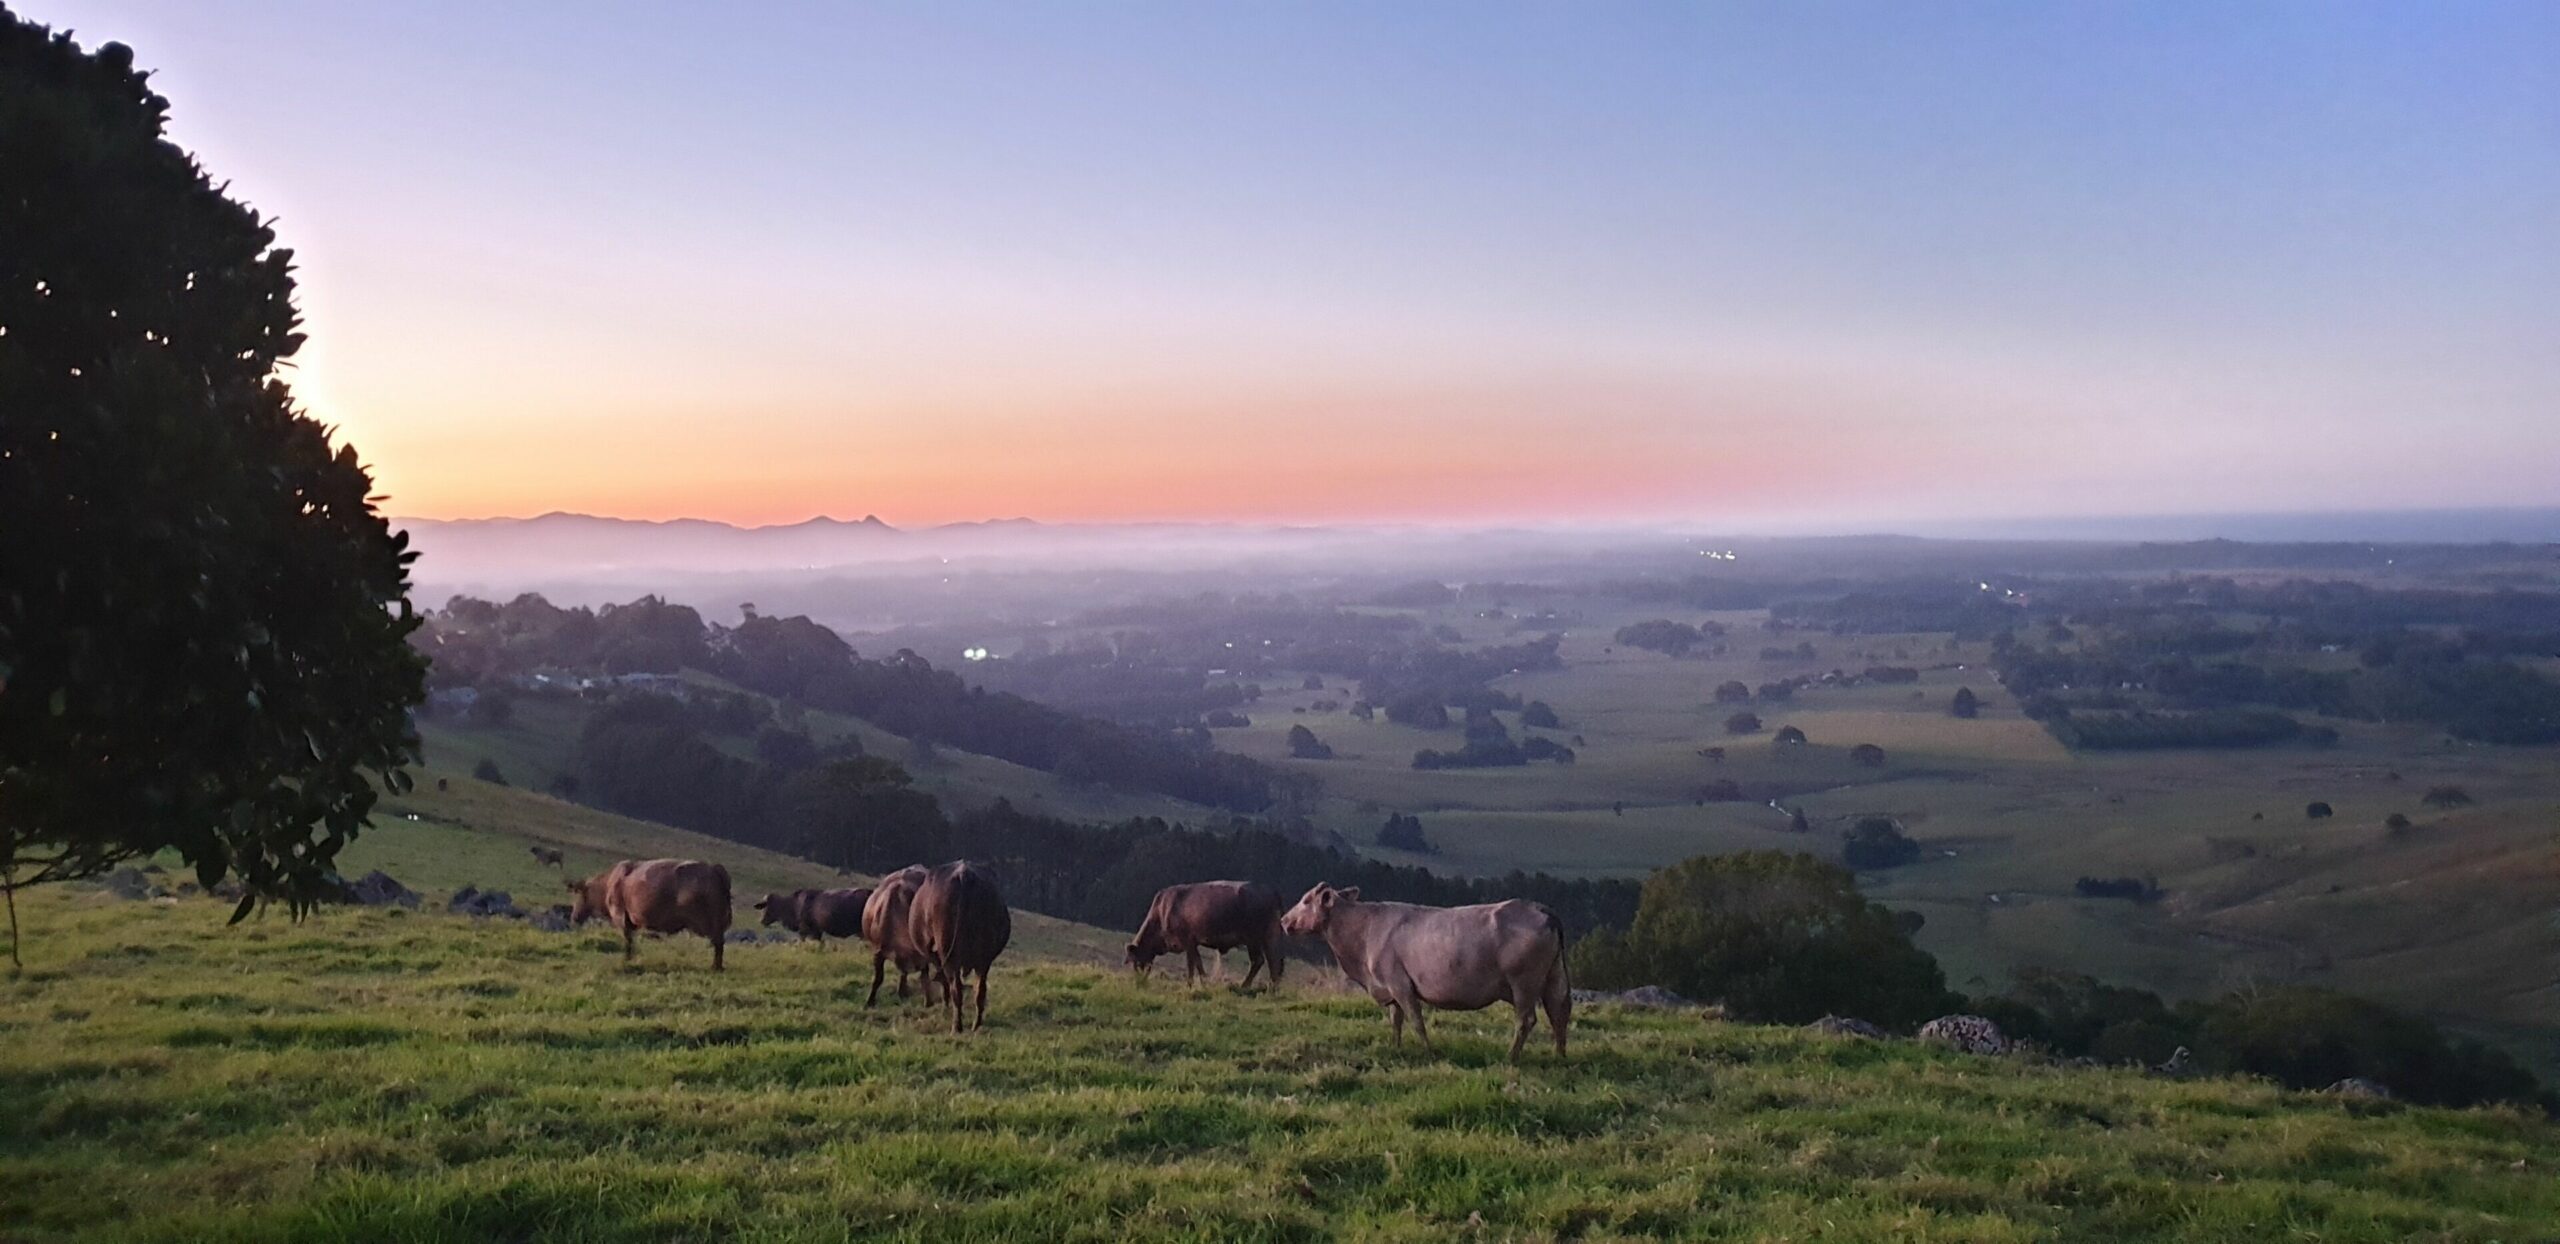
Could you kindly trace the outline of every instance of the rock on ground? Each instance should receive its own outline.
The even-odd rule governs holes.
[[[1943,1045],[1961,1052],[1989,1055],[2004,1055],[2010,1051],[2011,1043],[1995,1022],[1985,1017],[1972,1015],[1952,1015],[1932,1020],[1921,1027],[1917,1036],[1924,1042]]]
[[[382,906],[393,905],[413,909],[419,907],[420,896],[381,871],[375,870],[343,888],[348,902],[368,906]]]
[[[512,898],[507,892],[498,890],[482,891],[471,885],[466,885],[454,893],[448,904],[448,912],[476,917],[522,918],[527,914],[512,902]]]
[[[1810,1030],[1831,1035],[1870,1039],[1882,1039],[1887,1035],[1879,1026],[1857,1018],[1828,1015],[1805,1026]]]

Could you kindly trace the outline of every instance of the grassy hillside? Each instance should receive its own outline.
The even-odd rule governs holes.
[[[566,900],[561,878],[590,876],[619,859],[673,856],[718,861],[731,871],[738,924],[751,928],[760,916],[750,905],[766,891],[863,884],[869,879],[844,877],[814,863],[656,824],[624,818],[558,799],[483,782],[436,765],[423,772],[413,794],[386,799],[369,829],[341,855],[341,872],[351,878],[376,868],[438,901],[463,885],[509,890],[527,909]],[[1126,935],[1024,912],[1016,919],[1017,944],[1033,954],[1076,961],[1117,961]],[[527,848],[536,845],[562,850],[566,864],[557,870],[536,862]],[[672,946],[646,954],[679,955]],[[698,940],[682,956],[701,950]]]
[[[1299,976],[1276,997],[1136,984],[1098,969],[1008,960],[997,974],[988,1030],[954,1039],[920,1006],[862,1011],[851,956],[783,946],[742,950],[719,976],[663,946],[624,969],[608,934],[554,935],[429,912],[338,910],[297,926],[272,917],[225,929],[215,902],[127,903],[61,887],[27,901],[42,940],[28,976],[0,986],[0,1080],[13,1107],[0,1122],[0,1234],[24,1240],[1170,1240],[1746,1238],[1820,1240],[2523,1240],[2560,1220],[2560,1132],[2540,1118],[2364,1104],[2234,1082],[2176,1082],[1715,1023],[1690,1014],[1584,1007],[1574,1060],[1503,1068],[1501,1019],[1446,1017],[1441,1057],[1390,1048],[1375,1007]]]

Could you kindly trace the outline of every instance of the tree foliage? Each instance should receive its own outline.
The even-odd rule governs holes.
[[[403,789],[417,746],[405,713],[423,695],[425,663],[405,642],[416,621],[406,601],[409,551],[371,504],[372,481],[353,450],[296,407],[276,369],[302,345],[290,252],[255,211],[228,198],[163,132],[169,107],[117,43],[90,53],[0,9],[0,534],[0,884],[9,888],[100,873],[129,858],[174,849],[207,885],[235,876],[246,891],[239,914],[267,898],[299,911],[333,891],[336,853],[358,833],[382,788]]]
[[[1624,934],[1601,932],[1585,938],[1575,947],[1574,973],[1582,982],[1609,989],[1656,983],[1690,997],[1720,1001],[1739,1016],[1766,1022],[1805,1023],[1826,1014],[1852,1015],[1889,1026],[1906,1027],[1939,1015],[1950,1001],[1939,966],[1914,946],[1892,912],[1860,895],[1849,872],[1810,856],[1784,852],[1750,852],[1697,858],[1658,872],[1644,884],[1634,922]]]

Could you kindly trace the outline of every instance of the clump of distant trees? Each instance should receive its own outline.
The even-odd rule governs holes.
[[[1335,754],[1331,746],[1322,742],[1309,728],[1302,724],[1291,726],[1287,736],[1287,744],[1291,755],[1297,759],[1328,760],[1333,758]]]
[[[1721,625],[1711,623],[1705,628],[1668,619],[1656,619],[1636,623],[1619,629],[1614,636],[1615,643],[1665,654],[1675,658],[1683,657],[1723,630]]]
[[[1979,702],[1974,692],[1968,687],[1959,687],[1950,700],[1949,711],[1951,716],[1961,719],[1975,719],[1979,712]]]
[[[1841,860],[1851,869],[1874,870],[1901,866],[1917,861],[1923,853],[1920,845],[1905,834],[1898,822],[1886,816],[1866,816],[1858,819],[1844,835]]]
[[[1376,835],[1377,844],[1382,847],[1422,854],[1438,854],[1438,848],[1429,841],[1419,817],[1411,814],[1391,814]]]
[[[1742,735],[1756,733],[1763,728],[1762,720],[1755,714],[1747,711],[1733,714],[1725,720],[1725,729],[1729,734]]]
[[[2040,715],[2048,731],[2067,746],[2082,750],[2136,750],[2178,748],[2242,748],[2300,741],[2323,745],[2336,742],[2337,732],[2329,727],[2310,727],[2284,713],[2261,709],[2225,709],[2185,712],[2139,710],[2089,713],[2037,705],[2029,715]]]
[[[2074,883],[2075,892],[2082,897],[2091,898],[2123,899],[2141,903],[2155,902],[2163,895],[2154,878],[2145,877],[2127,877],[2104,878],[2081,876]]]

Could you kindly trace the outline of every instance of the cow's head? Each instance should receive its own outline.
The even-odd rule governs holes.
[[[1133,939],[1124,949],[1124,964],[1133,970],[1137,977],[1142,980],[1146,978],[1157,955],[1157,950]]]
[[[776,892],[770,892],[753,905],[761,912],[761,923],[766,926],[789,922],[794,905],[795,895]]]
[[[1320,933],[1337,909],[1359,902],[1360,894],[1358,887],[1337,889],[1318,882],[1280,920],[1282,931],[1293,936],[1305,936]]]
[[[574,924],[582,924],[603,914],[601,902],[594,896],[595,886],[588,880],[571,879],[564,882],[567,889],[573,897],[571,907],[571,919]]]

